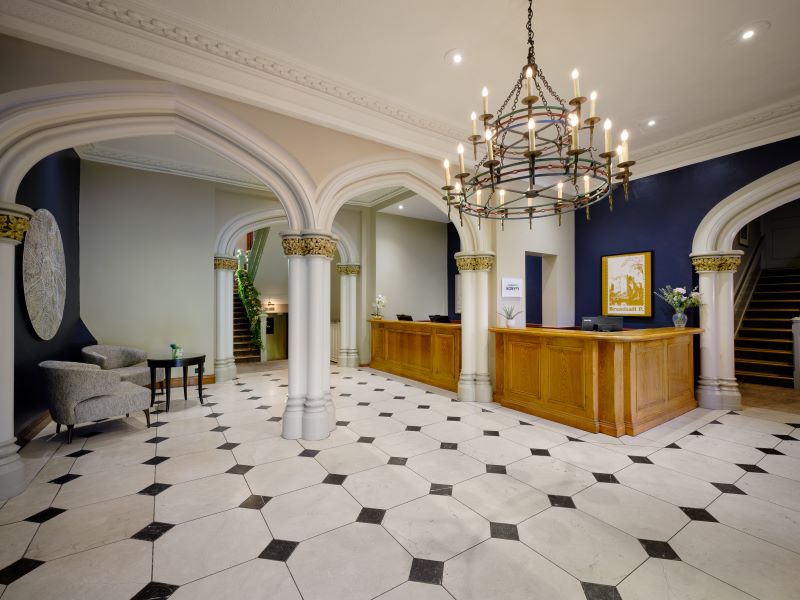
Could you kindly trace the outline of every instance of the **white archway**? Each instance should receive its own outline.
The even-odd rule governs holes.
[[[724,199],[712,208],[702,220],[694,236],[691,256],[699,277],[699,289],[703,297],[700,313],[700,325],[703,329],[700,345],[701,371],[698,383],[697,394],[700,405],[707,408],[736,409],[741,408],[741,397],[735,375],[734,330],[734,291],[733,276],[740,259],[741,251],[733,250],[733,242],[738,231],[748,223],[769,211],[800,197],[800,160],[770,173],[752,182]]]

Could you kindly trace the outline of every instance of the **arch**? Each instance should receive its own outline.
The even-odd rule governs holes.
[[[279,209],[267,209],[248,212],[232,219],[222,227],[217,236],[215,246],[215,251],[218,256],[233,256],[236,241],[248,232],[258,229],[287,223],[286,213]],[[358,249],[349,233],[337,223],[333,223],[332,231],[337,238],[337,247],[341,259],[343,263],[360,264]]]
[[[722,200],[709,211],[700,223],[693,239],[692,254],[702,254],[731,251],[738,231],[748,223],[768,212],[800,197],[800,160],[776,170],[754,181]]]
[[[319,216],[319,227],[324,230],[329,230],[338,211],[347,201],[358,195],[381,188],[402,186],[430,201],[444,212],[438,175],[433,172],[420,160],[407,155],[391,154],[379,158],[354,162],[332,173],[319,186],[315,200],[315,207]],[[455,224],[461,240],[461,250],[470,252],[489,249],[488,242],[479,230],[474,219],[465,217],[462,227],[456,214],[450,220]]]
[[[233,162],[267,185],[280,200],[292,229],[309,228],[314,222],[312,199],[315,186],[305,169],[288,153],[258,130],[213,103],[183,87],[163,82],[139,81],[99,81],[49,85],[19,90],[0,95],[0,199],[14,201],[20,181],[34,164],[52,152],[77,145],[124,137],[173,134],[191,140]]]

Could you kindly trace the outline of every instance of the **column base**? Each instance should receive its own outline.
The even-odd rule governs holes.
[[[348,349],[344,350],[341,350],[339,356],[339,366],[344,367],[357,368],[359,365],[359,358],[357,350],[353,349]]]
[[[24,466],[18,453],[19,448],[13,440],[0,445],[0,500],[6,500],[15,496],[22,492],[25,487],[25,475]]]
[[[308,441],[315,441],[327,438],[330,434],[329,413],[325,405],[325,399],[324,398],[308,398],[304,412],[302,414],[302,439]],[[312,404],[313,408],[309,408],[308,404]]]
[[[282,437],[285,439],[301,439],[303,436],[303,417],[304,413],[303,408],[305,401],[305,397],[288,397],[286,408],[282,416]]]
[[[214,364],[214,372],[215,380],[217,383],[230,380],[236,377],[237,373],[235,359],[231,357],[229,358],[215,359]]]
[[[328,418],[328,424],[329,432],[335,430],[337,426],[336,423],[336,411],[335,406],[333,402],[331,392],[327,390],[324,395],[325,401],[325,406]]]
[[[700,382],[696,390],[696,396],[699,407],[714,410],[740,410],[742,406],[740,393],[736,381],[724,380],[720,380],[715,384],[709,381],[704,382]]]
[[[475,402],[489,403],[493,402],[493,393],[492,384],[488,374],[483,373],[475,375]]]
[[[458,384],[458,399],[462,402],[475,402],[475,381],[474,376],[470,374],[461,373]]]

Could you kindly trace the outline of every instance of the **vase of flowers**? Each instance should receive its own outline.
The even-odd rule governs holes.
[[[498,312],[498,314],[505,319],[506,327],[511,328],[515,327],[516,323],[515,318],[523,311],[515,311],[515,305],[504,305],[502,308],[502,312]]]
[[[379,293],[376,297],[375,303],[373,305],[374,311],[375,312],[371,315],[373,319],[379,320],[383,318],[382,311],[387,303],[387,297]]]
[[[686,309],[699,306],[701,302],[701,296],[696,287],[689,294],[684,286],[673,288],[670,286],[664,286],[654,294],[671,306],[676,311],[672,317],[673,323],[676,328],[682,328],[686,326],[687,320]]]
[[[173,342],[170,346],[172,353],[172,357],[173,359],[182,358],[183,354],[183,348],[180,346],[174,343]]]

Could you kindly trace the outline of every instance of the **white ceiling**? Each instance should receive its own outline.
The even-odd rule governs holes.
[[[414,195],[404,200],[394,203],[379,210],[378,212],[398,216],[447,223],[449,220],[442,207],[433,204],[429,201],[417,195]]]

